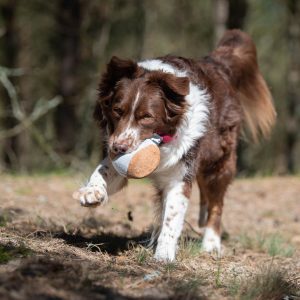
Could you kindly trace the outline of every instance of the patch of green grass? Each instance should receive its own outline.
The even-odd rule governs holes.
[[[201,241],[197,240],[187,239],[189,238],[182,237],[180,241],[179,246],[178,256],[180,259],[184,259],[197,256],[202,251],[201,248],[202,244]]]
[[[8,221],[7,217],[4,215],[0,215],[0,227],[5,227]]]
[[[167,275],[169,277],[171,274],[173,272],[178,269],[176,268],[178,267],[176,263],[177,262],[167,262],[169,263],[165,263],[164,268]]]
[[[281,235],[277,234],[266,235],[259,233],[253,236],[246,234],[240,235],[238,239],[243,248],[248,249],[254,250],[262,252],[267,253],[271,256],[278,256],[289,257],[293,256],[295,250],[293,246],[289,245],[286,241]]]
[[[29,186],[23,186],[25,187],[20,187],[15,190],[16,194],[21,196],[23,195],[28,196],[32,195],[33,191],[31,187]]]
[[[226,287],[228,291],[230,296],[236,296],[239,292],[241,288],[241,281],[235,273],[234,276],[234,277],[232,281],[230,281],[230,282]]]
[[[142,245],[132,245],[131,249],[130,250],[130,254],[131,252],[136,263],[141,265],[147,263],[151,258],[153,256],[152,251],[151,249],[143,247]]]
[[[13,259],[22,257],[26,257],[32,253],[33,252],[29,249],[23,246],[16,247],[6,246],[0,246],[0,264],[4,264],[8,262]]]
[[[1,209],[0,207],[0,227],[4,227],[8,225],[8,223],[12,222],[15,218],[17,215],[22,214],[23,210],[21,208],[13,207],[9,207],[11,208],[7,208]]]
[[[287,245],[283,238],[281,236],[277,235],[272,235],[267,241],[265,245],[265,247],[267,251],[270,256],[277,256],[292,257],[295,251],[295,250],[291,245]]]
[[[215,277],[215,284],[217,288],[219,288],[223,286],[221,279],[221,274],[222,270],[221,265],[221,259],[218,259],[218,264],[217,271]]]
[[[238,237],[238,240],[242,247],[246,249],[252,249],[250,250],[254,249],[255,239],[251,236],[246,233],[242,234]]]
[[[5,247],[0,246],[0,264],[4,264],[8,262],[8,261],[12,259],[11,253],[4,248]]]
[[[271,263],[271,266],[264,268],[265,270],[255,275],[253,278],[245,280],[239,280],[238,281],[236,277],[227,287],[229,294],[237,299],[246,300],[250,300],[254,299],[258,300],[269,299],[267,300],[278,299],[284,299],[285,296],[293,296],[297,295],[297,291],[295,286],[286,279],[286,274],[282,270],[274,268]]]
[[[149,249],[146,248],[142,246],[139,246],[136,251],[137,251],[136,254],[136,259],[138,264],[142,264],[146,263],[149,259],[151,254]]]

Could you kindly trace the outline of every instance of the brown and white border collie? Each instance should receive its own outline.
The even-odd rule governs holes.
[[[161,160],[159,167],[150,177],[156,187],[159,200],[157,204],[157,216],[152,237],[155,245],[155,259],[163,261],[171,261],[175,259],[178,239],[181,233],[193,181],[196,180],[200,189],[200,208],[199,225],[205,228],[202,246],[204,251],[221,251],[220,233],[222,211],[224,195],[236,172],[236,148],[242,126],[246,125],[254,140],[261,136],[268,136],[276,115],[269,90],[258,68],[255,45],[248,35],[238,30],[232,30],[226,32],[216,49],[210,55],[199,60],[173,56],[168,56],[142,61],[138,63],[113,57],[107,66],[107,70],[102,77],[99,88],[99,96],[94,115],[106,133],[108,154],[126,153],[134,150],[142,141],[156,133],[171,137],[168,141],[160,146]],[[104,203],[108,200],[108,196],[118,191],[127,184],[127,179],[118,175],[112,166],[109,158],[105,158],[95,170],[86,186],[80,189],[78,198],[85,207]]]

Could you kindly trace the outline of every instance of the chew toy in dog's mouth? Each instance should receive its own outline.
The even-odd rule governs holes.
[[[119,154],[111,158],[112,164],[117,172],[122,176],[130,178],[143,178],[151,174],[158,167],[160,160],[160,150],[158,146],[163,142],[163,138],[157,134],[155,134],[149,139],[147,139],[142,142],[137,149],[129,153]]]

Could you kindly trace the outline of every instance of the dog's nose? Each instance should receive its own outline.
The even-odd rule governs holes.
[[[114,152],[117,154],[123,154],[127,152],[129,148],[129,146],[125,144],[117,143],[113,143],[113,147],[112,147]]]

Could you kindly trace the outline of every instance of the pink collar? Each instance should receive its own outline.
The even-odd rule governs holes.
[[[162,143],[170,143],[172,140],[173,142],[174,136],[164,134],[160,133],[156,133],[162,138]]]

